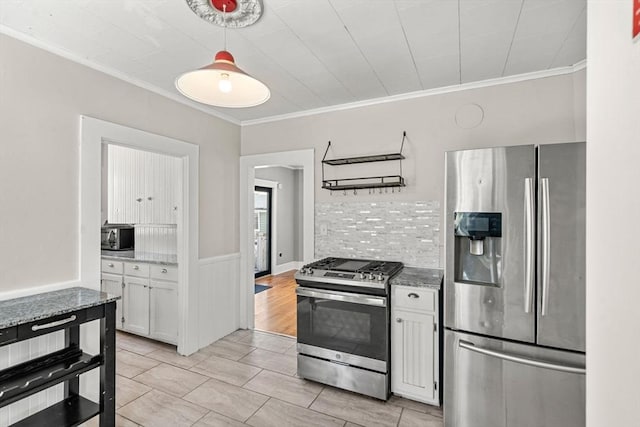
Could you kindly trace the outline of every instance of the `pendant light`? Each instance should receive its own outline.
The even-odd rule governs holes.
[[[256,106],[265,103],[270,97],[270,91],[266,85],[248,74],[237,66],[233,56],[226,48],[227,41],[226,37],[227,25],[226,21],[227,11],[232,12],[237,8],[237,0],[213,0],[210,5],[223,12],[224,49],[216,54],[213,63],[199,69],[185,73],[177,78],[175,84],[177,89],[185,96],[198,102],[218,107],[235,108],[240,108]]]

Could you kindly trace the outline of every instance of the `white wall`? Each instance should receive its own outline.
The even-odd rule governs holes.
[[[242,155],[257,154],[309,148],[315,149],[316,169],[315,174],[316,202],[413,201],[437,201],[443,208],[444,176],[444,152],[450,150],[524,144],[553,143],[579,141],[585,139],[585,70],[569,74],[467,90],[265,123],[242,127]],[[328,141],[333,142],[327,158],[334,158],[399,151],[402,133],[406,129],[407,139],[403,152],[406,158],[402,166],[408,185],[401,193],[369,195],[367,191],[361,191],[355,196],[350,192],[346,196],[321,189],[321,161]],[[361,175],[398,174],[398,162],[390,162],[324,168],[328,179]],[[470,104],[478,104],[484,109],[484,121],[473,129],[462,129],[456,125],[455,116],[459,108]]]
[[[640,209],[640,169],[637,164],[640,157],[640,41],[631,42],[632,1],[590,1],[588,3],[588,55],[589,67],[587,78],[587,343],[587,427],[639,425],[637,410],[640,400],[640,322],[640,280],[638,276],[638,246],[633,221]]]
[[[78,278],[79,202],[79,127],[82,114],[200,145],[200,257],[204,258],[238,252],[238,168],[240,131],[238,126],[211,116],[99,72],[49,53],[4,35],[0,35],[0,128],[2,132],[2,150],[0,156],[0,242],[0,292],[72,280]]]

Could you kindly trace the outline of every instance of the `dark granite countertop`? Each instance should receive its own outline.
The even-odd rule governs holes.
[[[138,253],[124,252],[120,253],[116,252],[108,252],[102,251],[101,255],[102,259],[121,261],[132,261],[164,265],[177,265],[177,255],[173,255],[150,253],[144,253],[136,252]]]
[[[8,300],[0,301],[0,329],[27,323],[38,320],[112,302],[120,298],[109,294],[86,288],[74,287],[65,289],[18,298]]]
[[[440,290],[444,271],[440,269],[408,267],[404,267],[401,272],[390,280],[390,285],[393,286],[395,285],[436,289]]]

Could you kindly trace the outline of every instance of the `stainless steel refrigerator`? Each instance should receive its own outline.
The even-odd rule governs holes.
[[[445,293],[445,358],[444,411],[445,427],[584,427],[585,419],[585,143],[534,145],[448,152],[446,156],[446,185],[445,218],[446,248]]]

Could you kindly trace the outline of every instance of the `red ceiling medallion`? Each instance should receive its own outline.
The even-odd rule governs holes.
[[[185,0],[192,11],[203,19],[218,26],[229,28],[241,28],[249,26],[258,21],[263,12],[262,0]]]
[[[220,11],[225,11],[225,5],[226,7],[226,12],[230,13],[234,11],[237,7],[237,1],[235,0],[211,0],[211,5],[216,9]]]

